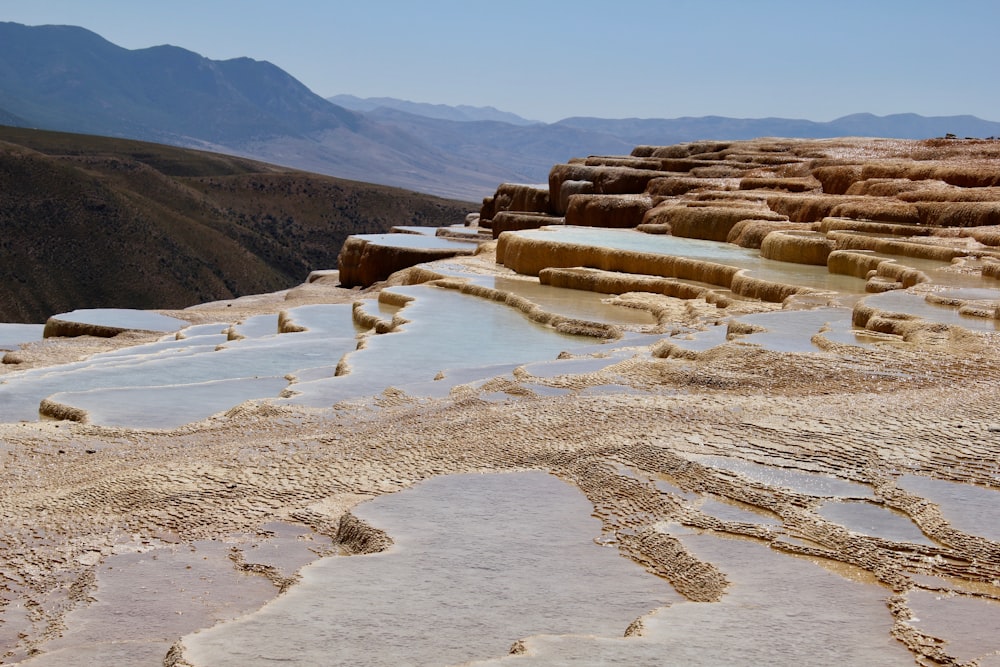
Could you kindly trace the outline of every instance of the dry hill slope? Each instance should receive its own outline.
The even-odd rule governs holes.
[[[39,322],[56,312],[89,307],[177,308],[201,302],[282,289],[300,283],[311,269],[334,268],[341,244],[349,234],[380,232],[400,224],[442,225],[461,221],[471,205],[391,188],[338,179],[237,158],[143,142],[2,127],[0,137],[0,322]]]

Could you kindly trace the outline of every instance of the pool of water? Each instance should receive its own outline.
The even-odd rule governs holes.
[[[162,544],[139,553],[124,553],[110,556],[97,566],[95,587],[90,594],[93,600],[69,613],[60,637],[44,645],[42,654],[21,664],[35,666],[58,667],[84,664],[119,665],[160,665],[172,644],[180,636],[253,611],[276,596],[278,590],[268,578],[242,573],[236,570],[230,557],[231,549],[240,549],[246,562],[276,566],[286,577],[317,557],[311,549],[327,545],[329,541],[303,528],[287,524],[271,524],[264,527],[271,535],[199,541],[189,545]]]
[[[957,530],[1000,542],[1000,491],[984,487],[915,475],[904,475],[897,480],[897,485],[908,492],[923,497],[938,505],[944,518]]]
[[[127,309],[102,308],[98,309],[80,309],[54,316],[63,321],[87,324],[92,324],[123,329],[164,332],[173,332],[189,325],[186,321],[148,311]]]
[[[771,281],[845,293],[865,293],[865,281],[854,277],[829,273],[826,267],[783,262],[762,258],[757,249],[743,248],[733,244],[663,235],[647,234],[633,230],[560,226],[540,229],[512,232],[525,237],[557,243],[561,242],[587,246],[595,246],[689,258],[717,263],[749,270],[753,277]]]
[[[800,493],[821,497],[854,498],[872,498],[872,488],[862,484],[820,474],[759,464],[734,458],[718,456],[691,456],[690,458],[704,465],[737,473],[752,480],[771,486],[788,488]]]
[[[0,323],[0,350],[16,350],[22,344],[41,340],[44,326],[40,324],[30,324]]]
[[[459,664],[473,659],[504,656],[517,639],[539,633],[621,636],[632,621],[656,607],[680,600],[669,585],[618,554],[616,549],[598,546],[593,540],[600,534],[600,522],[591,516],[592,506],[578,490],[543,472],[498,475],[460,475],[433,479],[406,491],[379,498],[357,508],[356,515],[391,535],[396,543],[385,553],[324,559],[302,570],[302,582],[255,614],[184,638],[185,656],[193,665],[241,665],[278,661],[294,664],[415,665]]]
[[[162,427],[179,425],[231,407],[249,398],[276,397],[288,384],[285,375],[308,368],[335,366],[343,355],[356,347],[355,330],[348,303],[291,312],[317,327],[306,332],[276,334],[276,316],[253,317],[239,329],[247,338],[227,342],[223,324],[192,326],[194,336],[165,338],[156,342],[96,355],[82,362],[7,374],[0,383],[0,418],[4,421],[37,420],[40,401],[51,396],[62,403],[88,410],[94,423]]]
[[[909,624],[930,635],[946,639],[944,647],[947,652],[966,663],[975,659],[988,657],[977,664],[984,665],[1000,664],[1000,609],[1000,601],[945,594],[933,591],[915,590],[906,595],[907,603],[915,617]]]
[[[908,517],[885,507],[866,502],[826,502],[819,508],[818,513],[829,521],[839,524],[855,533],[897,541],[931,546],[935,543],[925,536],[919,528]]]
[[[374,245],[416,249],[454,249],[464,252],[471,253],[474,247],[469,242],[448,240],[447,238],[421,234],[407,233],[363,234],[351,235],[355,238],[361,239]]]
[[[655,325],[656,319],[648,311],[604,303],[607,295],[588,291],[563,288],[540,284],[537,280],[530,280],[501,277],[475,277],[472,282],[488,287],[520,296],[540,306],[543,310],[568,317],[590,321],[626,325]]]
[[[171,428],[207,418],[249,400],[277,396],[289,383],[284,377],[254,377],[170,385],[96,389],[80,392],[59,392],[50,397],[54,402],[87,410],[89,422],[109,426],[121,426],[139,428]]]
[[[756,665],[838,667],[845,665],[913,665],[913,658],[902,644],[891,638],[892,618],[884,601],[890,592],[872,583],[844,578],[808,560],[780,554],[759,543],[692,533],[671,525],[668,530],[679,537],[689,551],[722,569],[730,584],[721,601],[710,603],[684,601],[665,607],[644,618],[644,634],[638,637],[541,635],[527,639],[528,655],[474,662],[475,666],[502,665],[588,666],[593,665],[689,665],[693,667],[715,667],[725,665]]]
[[[927,302],[923,294],[915,293],[899,290],[887,292],[866,297],[864,303],[886,312],[910,314],[930,322],[950,325],[954,325],[973,330],[982,331],[1000,331],[1000,320],[963,315],[954,307]],[[997,291],[989,290],[992,294],[997,295]]]
[[[326,407],[340,401],[378,394],[390,386],[400,388],[432,381],[440,373],[446,377],[453,376],[462,368],[489,367],[504,364],[519,364],[558,358],[560,352],[594,344],[594,338],[565,335],[527,319],[520,311],[489,300],[463,294],[454,290],[425,285],[390,289],[415,298],[399,313],[410,322],[393,333],[371,336],[363,349],[351,352],[346,358],[350,374],[294,384],[291,388],[300,394],[288,400],[292,403]]]
[[[739,321],[765,328],[765,332],[743,335],[740,339],[772,351],[805,353],[820,351],[811,340],[813,336],[829,326],[849,327],[852,319],[852,310],[847,308],[820,308],[811,310],[786,310],[748,315],[738,317]]]

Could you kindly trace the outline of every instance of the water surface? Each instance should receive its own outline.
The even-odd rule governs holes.
[[[255,614],[184,638],[187,658],[195,665],[238,666],[276,662],[296,665],[446,665],[506,654],[516,640],[537,633],[575,633],[620,636],[635,618],[678,597],[666,582],[651,575],[612,548],[598,546],[593,540],[600,535],[600,522],[591,516],[592,506],[578,490],[543,472],[460,476],[438,477],[405,491],[375,499],[357,508],[356,515],[389,533],[396,542],[387,552],[372,555],[328,558],[304,569],[301,583]]]

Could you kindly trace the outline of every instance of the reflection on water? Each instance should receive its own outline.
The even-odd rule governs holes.
[[[829,325],[850,326],[853,310],[846,308],[819,308],[811,310],[800,310],[780,311],[742,316],[737,319],[741,322],[762,327],[767,331],[745,335],[741,339],[769,350],[780,352],[816,352],[820,350],[812,342],[811,338]]]
[[[690,533],[671,525],[670,532],[679,535],[686,548],[702,559],[722,568],[730,584],[722,600],[714,603],[680,602],[659,610],[644,619],[644,635],[631,638],[539,635],[526,641],[529,654],[485,661],[475,665],[542,665],[546,666],[633,665],[680,665],[696,667],[716,667],[724,665],[828,666],[859,665],[913,665],[913,658],[902,644],[891,638],[892,618],[884,601],[890,592],[878,586],[846,579],[804,559],[781,554],[759,543]]]
[[[964,662],[992,654],[995,658],[1000,648],[1000,601],[944,594],[931,591],[916,590],[907,594],[907,603],[915,618],[908,623],[921,631],[936,637],[946,637],[945,651]],[[988,662],[978,664],[994,664]]]
[[[830,274],[826,267],[784,262],[762,258],[757,249],[743,248],[732,244],[666,235],[652,235],[633,230],[584,227],[560,226],[534,230],[512,232],[529,238],[588,246],[596,246],[633,251],[690,258],[749,270],[752,276],[765,280],[846,293],[862,293],[866,290],[864,280],[840,274]]]
[[[1000,491],[988,488],[922,476],[904,475],[897,480],[897,485],[908,492],[923,497],[938,505],[944,518],[956,529],[972,535],[976,535],[1000,542]]]
[[[20,344],[41,340],[44,326],[40,324],[8,324],[0,323],[0,350],[14,350],[18,348]]]
[[[345,357],[351,373],[312,382],[301,382],[292,387],[300,394],[291,399],[292,403],[326,407],[341,401],[379,394],[389,385],[406,390],[408,385],[424,386],[442,372],[446,379],[461,369],[506,364],[517,364],[558,357],[560,352],[594,344],[594,338],[559,334],[550,328],[530,321],[519,310],[449,289],[420,285],[391,289],[414,298],[400,313],[409,322],[395,332],[370,337],[364,348]]]
[[[871,489],[865,485],[820,474],[758,464],[731,457],[694,455],[689,457],[704,465],[734,472],[755,481],[772,486],[781,486],[789,488],[797,492],[822,497],[869,498],[873,495]]]
[[[62,321],[95,325],[134,330],[171,332],[176,331],[188,325],[186,321],[148,311],[110,308],[82,309],[60,314],[54,317]]]
[[[983,331],[1000,331],[1000,319],[994,319],[962,315],[957,308],[928,302],[923,294],[915,293],[899,290],[895,290],[866,297],[863,303],[883,311],[913,315],[930,322],[959,326],[969,329]]]
[[[890,540],[927,545],[934,545],[933,541],[926,537],[909,518],[888,508],[865,502],[826,502],[817,512],[829,521],[837,523],[854,532]]]
[[[643,310],[604,303],[607,295],[589,291],[555,287],[540,284],[536,279],[497,277],[475,277],[472,282],[488,287],[520,296],[538,305],[545,311],[577,319],[614,324],[652,325],[657,322],[650,312]]]
[[[358,507],[355,515],[391,534],[396,544],[382,554],[327,558],[302,570],[302,582],[255,614],[184,638],[185,657],[195,665],[244,665],[275,661],[291,664],[410,665],[444,665],[506,654],[515,640],[537,633],[574,633],[622,636],[627,626],[640,615],[679,598],[668,585],[611,549],[593,543],[601,531],[598,520],[590,516],[592,506],[579,491],[543,472],[500,475],[464,475],[436,478],[405,491],[383,496]]]

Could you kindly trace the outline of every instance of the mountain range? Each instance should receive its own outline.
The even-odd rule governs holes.
[[[346,94],[325,100],[277,66],[248,58],[217,61],[168,45],[127,51],[83,28],[68,26],[30,26],[0,22],[0,124],[138,139],[223,152],[338,177],[383,184],[474,202],[493,192],[500,182],[545,182],[552,164],[591,154],[622,154],[641,144],[663,145],[702,139],[731,140],[768,136],[800,137],[869,136],[925,139],[950,134],[979,137],[1000,136],[1000,123],[967,116],[934,117],[900,114],[882,117],[861,113],[826,122],[781,118],[743,119],[712,116],[665,119],[629,119],[569,118],[551,124],[538,123],[489,107],[430,105],[389,98],[362,99]]]

